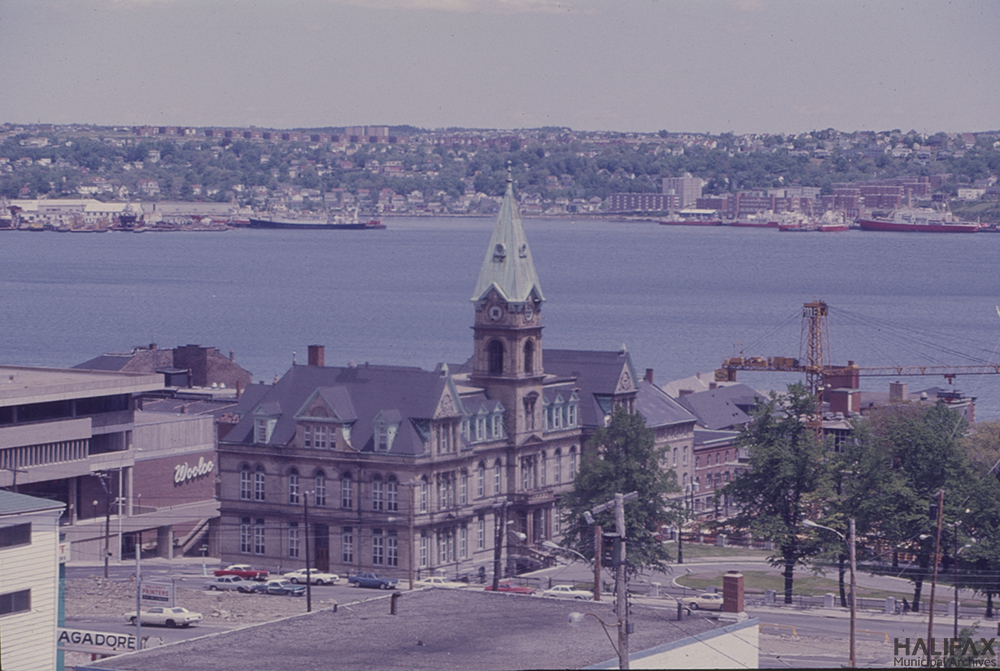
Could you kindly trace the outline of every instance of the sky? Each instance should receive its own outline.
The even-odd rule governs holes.
[[[796,133],[820,129],[970,132],[1000,129],[1000,2],[994,0],[58,0],[2,0],[0,14],[0,123],[29,123],[290,128],[342,127],[348,125],[410,125],[427,129],[456,127],[510,129],[556,126],[582,130],[637,132]]]

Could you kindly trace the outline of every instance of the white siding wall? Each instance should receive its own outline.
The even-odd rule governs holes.
[[[0,593],[8,593],[31,588],[31,611],[0,616],[0,668],[21,671],[50,671],[56,667],[56,640],[58,584],[58,522],[60,510],[0,517],[0,527],[32,522],[31,545],[0,548]]]

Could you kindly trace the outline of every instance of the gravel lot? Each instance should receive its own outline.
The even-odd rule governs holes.
[[[306,598],[210,591],[202,588],[200,582],[189,587],[177,585],[175,595],[175,604],[203,614],[205,621],[235,627],[265,622],[306,612]],[[69,580],[66,585],[66,618],[101,617],[121,618],[124,613],[135,610],[136,591],[134,581],[119,582],[98,577]],[[314,611],[333,606],[338,600],[329,595],[329,588],[314,588],[312,594],[312,607]]]

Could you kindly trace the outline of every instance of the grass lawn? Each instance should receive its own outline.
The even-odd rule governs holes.
[[[819,596],[829,593],[839,594],[839,584],[837,580],[814,575],[807,572],[795,576],[793,590],[795,595],[806,596]],[[743,571],[745,592],[761,594],[768,589],[774,590],[779,595],[784,593],[784,578],[778,571]],[[717,572],[700,572],[678,577],[676,582],[685,587],[700,591],[705,590],[709,587],[714,586],[721,590],[723,571]],[[899,599],[905,597],[912,598],[912,592],[894,592],[867,588],[858,586],[858,598],[882,598],[893,596]]]
[[[701,544],[686,542],[683,546],[683,554],[686,561],[690,559],[724,557],[754,557],[763,559],[774,553],[770,551],[731,547],[722,547],[715,545]],[[676,557],[677,551],[676,544],[672,542],[670,550],[672,555]]]

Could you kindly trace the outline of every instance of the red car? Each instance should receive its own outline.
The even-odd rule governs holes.
[[[517,585],[507,582],[501,582],[498,586],[497,592],[503,592],[523,594],[533,594],[536,590],[530,587]],[[493,589],[492,584],[485,586],[485,591],[492,591]]]
[[[224,569],[215,570],[213,575],[217,576],[236,575],[245,580],[263,580],[267,579],[269,572],[265,570],[258,570],[249,565],[243,564],[231,565]]]

